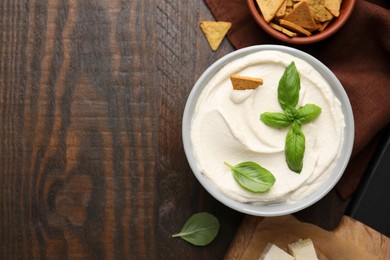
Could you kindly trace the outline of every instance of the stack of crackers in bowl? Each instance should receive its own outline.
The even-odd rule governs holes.
[[[293,43],[312,43],[326,38],[334,33],[343,26],[351,14],[356,0],[247,0],[248,5],[252,15],[260,26],[271,35],[286,42]]]

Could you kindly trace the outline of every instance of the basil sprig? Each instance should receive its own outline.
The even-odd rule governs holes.
[[[210,243],[214,240],[218,233],[220,225],[218,219],[213,215],[209,213],[205,212],[200,212],[202,213],[197,213],[191,216],[185,223],[180,232],[172,235],[172,237],[180,237],[190,243],[197,246],[204,246]]]
[[[226,162],[223,163],[232,170],[234,178],[239,185],[245,189],[251,192],[258,193],[262,193],[267,191],[273,186],[275,182],[275,178],[271,172],[258,164],[254,162],[246,161],[248,162],[243,162],[233,166]]]
[[[301,173],[303,166],[303,161],[305,150],[305,136],[301,129],[302,125],[310,122],[318,118],[321,113],[321,108],[313,104],[307,104],[297,109],[296,108],[299,99],[300,83],[299,74],[293,61],[285,70],[279,82],[278,89],[278,101],[283,110],[283,113],[277,112],[266,112],[260,115],[260,120],[264,123],[269,126],[277,128],[285,128],[291,126],[286,136],[285,149],[286,161],[289,169],[297,173]]]

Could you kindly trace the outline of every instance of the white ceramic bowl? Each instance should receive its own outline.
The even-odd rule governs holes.
[[[322,198],[334,187],[341,177],[347,165],[351,155],[354,138],[354,123],[352,109],[347,95],[342,85],[333,73],[323,64],[318,60],[312,56],[299,50],[289,47],[277,45],[259,45],[245,48],[235,51],[223,57],[210,66],[200,77],[194,86],[188,98],[185,108],[183,117],[182,128],[183,143],[188,162],[194,174],[203,187],[216,199],[227,206],[242,213],[259,216],[277,216],[289,214],[299,211],[310,206]],[[218,71],[225,65],[238,58],[263,50],[273,50],[287,53],[304,60],[314,67],[325,79],[331,87],[335,95],[340,101],[342,105],[342,109],[345,119],[344,137],[340,156],[336,165],[330,177],[315,191],[307,197],[299,201],[292,203],[278,203],[266,205],[257,205],[235,201],[224,194],[206,177],[202,174],[197,165],[193,152],[190,135],[192,121],[198,97],[207,83],[214,75]]]

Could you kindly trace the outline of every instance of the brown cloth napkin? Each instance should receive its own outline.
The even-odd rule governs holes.
[[[204,0],[217,21],[231,21],[232,26],[227,36],[232,45],[237,49],[253,45],[266,44],[277,44],[290,46],[304,51],[312,55],[321,61],[333,71],[344,87],[349,97],[353,109],[355,124],[355,139],[352,157],[346,171],[336,187],[340,195],[344,198],[348,198],[356,189],[365,171],[376,146],[378,133],[389,124],[390,120],[390,14],[388,1],[371,1],[357,0],[354,10],[348,22],[336,34],[321,42],[309,45],[290,45],[279,41],[266,34],[256,23],[250,13],[245,0]]]

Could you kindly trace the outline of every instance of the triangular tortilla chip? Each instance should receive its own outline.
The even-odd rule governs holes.
[[[340,13],[341,0],[325,0],[324,4],[326,9],[330,12],[333,16],[338,17]]]
[[[331,21],[329,20],[327,21],[326,21],[321,24],[320,25],[318,29],[319,33],[320,32],[326,29],[326,28],[329,24]]]
[[[304,35],[309,36],[311,35],[311,32],[307,30],[296,24],[286,20],[281,19],[279,22],[281,23],[279,24],[286,28],[296,32]]]
[[[223,39],[227,33],[231,26],[231,22],[211,21],[201,21],[200,23],[200,27],[202,30],[212,50],[215,51],[217,50]]]
[[[283,27],[282,27],[277,24],[270,22],[269,25],[273,28],[285,34],[290,37],[294,37],[298,35],[294,32],[288,30]]]
[[[282,3],[281,7],[280,7],[276,13],[276,15],[274,15],[278,18],[284,17],[286,14],[287,0],[284,0]]]
[[[284,1],[285,0],[256,0],[257,3],[263,16],[265,21],[268,23],[274,18],[276,13],[279,9]]]
[[[283,18],[284,20],[289,21],[295,24],[299,25],[299,26],[308,30],[313,30],[317,28],[316,24],[312,16],[312,15],[309,4],[305,1],[300,2],[294,6],[293,10],[289,13]]]
[[[333,17],[333,16],[325,7],[325,0],[308,0],[309,5],[314,18],[315,19],[320,22],[324,22],[332,19]]]

